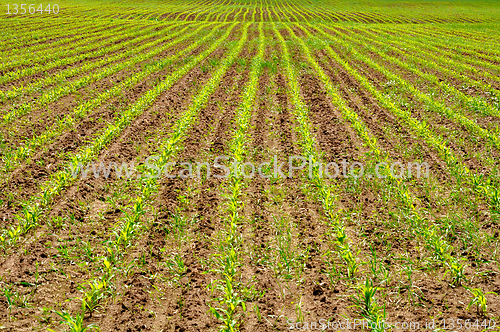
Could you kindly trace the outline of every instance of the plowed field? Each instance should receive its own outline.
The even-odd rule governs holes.
[[[171,0],[167,1],[64,1],[55,5],[2,3],[0,18],[0,331],[283,331],[294,329],[344,331],[500,331],[500,31],[498,2],[346,1]]]

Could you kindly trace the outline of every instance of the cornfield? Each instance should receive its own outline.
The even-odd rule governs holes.
[[[3,331],[245,331],[328,330],[383,331],[500,331],[500,5],[495,1],[417,1],[250,0],[86,1],[62,0],[57,3],[2,3],[0,41],[0,207],[0,326]]]

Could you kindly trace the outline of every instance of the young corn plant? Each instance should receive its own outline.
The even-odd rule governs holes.
[[[175,255],[166,262],[166,265],[171,274],[178,280],[185,274],[187,270],[187,266],[185,265],[181,255],[177,253]]]
[[[300,278],[301,271],[303,270],[303,254],[297,252],[297,248],[294,247],[292,241],[292,229],[289,221],[283,217],[278,220],[275,216],[273,216],[275,225],[277,227],[275,236],[276,242],[277,262],[273,266],[276,275],[281,275],[286,280],[291,280],[295,277]]]
[[[82,301],[85,306],[85,311],[91,313],[100,305],[100,301],[105,298],[108,293],[110,292],[108,282],[106,277],[101,279],[95,279],[92,281],[87,282],[84,287],[89,285],[90,289],[86,291],[84,289],[84,295]]]
[[[353,252],[349,244],[348,239],[345,234],[343,228],[338,230],[339,234],[338,232],[336,243],[338,247],[337,249],[339,256],[344,262],[346,264],[347,274],[348,278],[354,278],[361,264],[357,262],[356,257],[359,252]]]
[[[31,294],[23,295],[12,289],[12,285],[5,285],[2,290],[3,296],[5,296],[7,303],[7,309],[9,310],[9,314],[10,314],[13,307],[16,306],[14,307],[24,308],[29,306],[29,304],[33,297]]]
[[[384,323],[386,319],[385,306],[383,307],[379,306],[375,298],[375,295],[378,289],[373,286],[373,281],[366,279],[365,284],[358,286],[358,295],[351,297],[356,306],[359,310],[362,317],[366,318],[368,325],[372,331],[377,332],[384,332]]]
[[[233,332],[238,331],[239,324],[238,313],[238,307],[241,307],[245,312],[246,310],[245,302],[234,288],[235,281],[240,265],[238,256],[234,248],[229,248],[225,247],[226,253],[225,257],[220,257],[219,262],[223,270],[215,271],[222,275],[223,280],[216,280],[212,286],[222,295],[213,299],[220,305],[216,307],[210,306],[209,311],[218,319],[224,323],[220,328],[220,331],[227,332]]]
[[[472,295],[472,299],[471,300],[467,306],[467,310],[469,310],[471,306],[476,306],[477,312],[478,313],[480,313],[485,314],[487,310],[487,300],[485,296],[486,295],[491,294],[498,295],[494,292],[490,292],[484,293],[483,292],[480,288],[476,288],[472,289],[467,287],[465,287],[471,294]]]
[[[60,323],[65,325],[69,328],[68,332],[85,332],[93,330],[97,328],[94,324],[87,325],[84,323],[84,319],[86,307],[85,301],[83,301],[81,310],[73,316],[67,312],[63,311],[57,311],[56,313],[62,319]],[[56,332],[55,330],[49,329],[50,332]]]

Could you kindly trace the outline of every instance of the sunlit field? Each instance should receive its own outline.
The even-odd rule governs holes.
[[[500,1],[338,1],[300,0],[272,1],[243,0],[67,1],[21,4],[2,0],[0,18],[0,331],[286,331],[290,330],[367,331],[500,331],[500,43]]]

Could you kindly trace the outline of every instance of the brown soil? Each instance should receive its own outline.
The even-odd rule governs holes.
[[[430,179],[403,179],[400,185],[407,186],[413,206],[404,205],[394,181],[365,178],[324,179],[331,187],[339,220],[328,220],[319,194],[306,169],[298,175],[276,179],[257,176],[242,181],[236,249],[239,262],[235,267],[234,290],[245,303],[246,309],[236,306],[237,331],[288,331],[290,321],[318,322],[363,319],[362,305],[355,305],[362,285],[371,280],[376,288],[374,300],[387,322],[405,321],[442,323],[442,319],[490,320],[500,323],[500,299],[487,293],[488,309],[485,315],[467,307],[473,296],[464,286],[500,293],[500,271],[496,263],[500,218],[484,201],[459,185],[440,156],[381,103],[323,50],[308,41],[306,35],[292,24],[291,29],[302,39],[347,106],[359,116],[385,156],[403,163],[422,159],[430,164]],[[216,299],[224,294],[214,286],[223,279],[219,259],[226,255],[229,180],[218,178],[159,178],[128,246],[110,248],[142,187],[136,172],[130,179],[117,179],[113,171],[109,179],[89,177],[72,182],[43,212],[36,226],[21,236],[15,246],[2,242],[6,232],[0,234],[0,325],[5,331],[62,330],[60,309],[76,317],[89,282],[105,275],[105,259],[114,262],[108,290],[98,302],[97,308],[84,316],[84,325],[96,324],[101,331],[217,331],[223,322],[208,311],[214,306],[225,307]],[[41,185],[65,163],[64,153],[74,153],[92,141],[105,127],[156,84],[205,49],[206,44],[101,107],[35,153],[8,175],[8,184],[0,194],[0,224],[5,230],[20,223],[13,215],[21,211],[21,202],[35,198]],[[278,158],[279,162],[303,154],[299,127],[281,47],[271,24],[265,23],[265,56],[245,147],[245,159],[257,165]],[[222,46],[179,80],[98,153],[97,161],[142,164],[148,156],[157,155],[181,118],[242,35],[240,24]],[[183,168],[179,162],[210,162],[217,156],[230,155],[235,124],[258,45],[258,23],[251,24],[247,42],[177,144],[178,150],[171,160],[178,163],[168,172],[175,175]],[[289,30],[279,23],[279,31],[287,43],[300,97],[308,111],[307,122],[323,162],[366,162],[374,159],[353,126],[343,116]],[[486,167],[485,157],[500,159],[499,151],[488,150],[486,144],[452,122],[425,109],[416,99],[387,84],[383,75],[350,57],[344,48],[332,44],[332,49],[399,107],[406,107],[417,120],[427,120],[429,127],[447,139],[451,148],[475,171]],[[1,148],[20,145],[24,138],[40,134],[48,123],[72,110],[78,100],[88,100],[140,69],[143,63],[92,85],[14,122],[2,132]],[[462,285],[451,285],[451,274],[424,233],[431,227],[446,245],[450,255],[465,264]],[[340,21],[380,24],[396,18],[360,11],[334,11],[323,14]],[[260,9],[266,22],[291,9],[306,12],[289,20],[321,19],[305,5],[280,4],[275,13],[257,6],[255,18],[260,21]],[[139,21],[148,16],[147,9],[136,10],[126,7],[121,14],[89,11],[85,17]],[[355,261],[359,265],[353,276],[349,276],[335,229],[342,225]],[[383,61],[382,65],[430,93],[419,79]],[[233,2],[235,10],[223,12],[219,20],[240,20],[239,3]],[[158,13],[158,19],[171,20],[182,12],[170,9]],[[162,59],[188,45],[191,40],[168,50],[151,61]],[[210,11],[197,19],[215,19],[222,11]],[[186,10],[179,19],[193,20],[197,12]],[[465,113],[482,125],[491,121]],[[447,18],[412,21],[448,21]],[[350,33],[355,30],[346,26],[340,30]],[[65,15],[74,16],[76,11],[68,9]],[[480,91],[468,91],[473,96],[482,95]],[[462,106],[443,98],[457,109]]]

